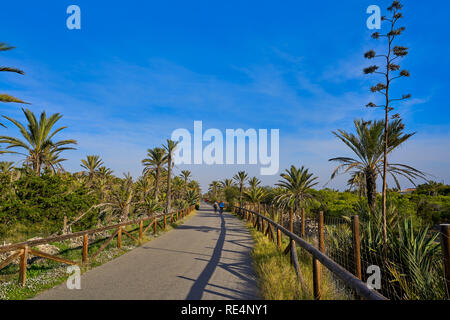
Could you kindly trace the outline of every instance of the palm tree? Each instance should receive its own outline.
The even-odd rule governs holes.
[[[0,173],[3,174],[8,174],[12,172],[14,170],[15,166],[14,167],[14,162],[0,161]]]
[[[147,175],[143,175],[145,176],[140,177],[136,183],[136,188],[141,194],[141,198],[143,199],[147,198],[151,190],[153,181],[151,181],[151,177]]]
[[[220,186],[220,182],[218,181],[212,181],[209,186],[209,188],[213,196],[213,200],[217,200],[217,197],[218,189]]]
[[[248,178],[248,174],[244,171],[240,171],[233,177],[239,185],[240,199],[240,205],[242,208],[242,197],[245,184],[245,183]]]
[[[185,182],[181,177],[177,176],[175,176],[175,177],[171,179],[171,194],[172,198],[182,199],[185,194],[185,190],[186,190],[185,186]]]
[[[98,169],[98,173],[100,177],[105,178],[109,177],[113,172],[111,169],[104,166],[102,166]]]
[[[72,144],[77,144],[76,140],[71,139],[58,141],[56,142],[52,140],[56,134],[67,127],[61,127],[51,132],[55,123],[63,116],[58,113],[54,114],[47,118],[45,111],[41,113],[39,123],[34,114],[29,110],[22,109],[27,119],[28,123],[27,128],[22,124],[16,120],[6,116],[4,117],[18,127],[25,140],[25,142],[17,138],[6,136],[0,136],[0,143],[7,143],[8,145],[6,149],[17,148],[24,148],[29,154],[22,154],[28,157],[24,160],[31,163],[34,172],[38,175],[40,174],[42,164],[45,160],[49,149],[52,149],[53,154],[58,154],[65,150],[72,150],[76,148],[66,146]],[[12,153],[19,153],[17,152],[9,151]]]
[[[229,188],[233,187],[234,183],[233,185],[233,180],[231,179],[225,179],[219,183],[221,184],[221,185],[224,190]]]
[[[157,200],[159,195],[159,188],[161,172],[165,163],[167,163],[168,159],[167,157],[166,150],[163,148],[156,147],[156,148],[146,150],[148,151],[147,156],[149,157],[141,161],[144,166],[144,174],[147,174],[151,170],[155,172],[155,188],[154,199]]]
[[[110,202],[102,204],[104,205],[108,205],[113,215],[107,221],[107,222],[113,218],[118,216],[120,222],[126,221],[128,218],[130,213],[132,201],[134,196],[134,188],[132,179],[129,174],[125,175],[125,179],[115,188],[112,190]]]
[[[266,190],[260,187],[254,187],[256,188],[252,188],[244,193],[244,196],[246,200],[254,205],[257,205],[263,201],[266,195]]]
[[[249,182],[250,188],[254,189],[258,187],[261,183],[261,182],[258,178],[254,177],[253,177],[249,179]]]
[[[156,212],[160,211],[163,209],[158,201],[154,199],[147,197],[145,197],[141,203],[140,206],[145,212],[148,216],[150,216]]]
[[[188,184],[188,188],[189,190],[193,190],[199,194],[201,193],[201,191],[199,183],[195,180],[191,180]]]
[[[366,197],[367,192],[365,177],[363,173],[359,171],[356,171],[352,173],[351,177],[348,181],[347,184],[351,190],[353,189],[358,191],[359,197],[360,199],[364,194]]]
[[[86,159],[82,159],[81,162],[81,167],[85,168],[88,171],[89,181],[91,183],[94,177],[100,168],[103,164],[103,162],[99,155],[87,155]]]
[[[180,177],[182,177],[184,181],[185,191],[186,194],[187,192],[187,190],[188,180],[191,175],[191,172],[188,170],[184,170],[182,171],[181,172]]]
[[[194,190],[188,190],[187,194],[186,195],[186,199],[185,199],[191,207],[192,206],[198,204],[200,201],[200,194]]]
[[[337,174],[350,172],[353,174],[356,172],[365,177],[365,182],[369,207],[374,211],[376,203],[376,181],[378,176],[382,173],[384,153],[384,121],[365,122],[362,120],[354,120],[357,135],[341,130],[332,133],[348,146],[355,154],[357,158],[343,157],[333,158],[329,160],[340,163],[331,176],[333,180]],[[388,154],[390,153],[416,133],[406,134],[403,133],[404,126],[399,118],[390,122],[388,128]],[[394,180],[400,190],[400,185],[397,176],[402,176],[414,184],[413,179],[420,178],[424,178],[424,173],[407,165],[394,163],[387,163],[388,172]],[[383,229],[387,228],[384,223]],[[384,222],[386,217],[383,217]]]
[[[167,140],[167,144],[163,146],[167,152],[167,158],[168,170],[167,183],[166,212],[168,213],[170,212],[171,198],[171,175],[173,164],[173,162],[174,152],[179,142],[179,141],[176,142],[172,140],[168,139]]]
[[[292,165],[291,168],[280,175],[282,179],[276,184],[278,186],[284,189],[284,192],[276,197],[275,200],[284,206],[292,207],[296,213],[299,208],[302,202],[306,202],[311,199],[314,198],[314,194],[309,190],[313,187],[319,183],[315,181],[319,178],[314,177],[312,173],[309,173],[309,169],[303,167],[297,168]]]
[[[12,96],[5,94],[0,94],[0,102],[2,102],[11,103],[9,102],[16,103],[29,104],[29,103],[22,101],[22,100]],[[16,73],[21,75],[25,75],[23,71],[19,69],[11,67],[0,67],[0,72],[11,72]],[[14,49],[15,47],[8,46],[6,43],[0,43],[0,51],[8,51]],[[4,126],[1,123],[0,124],[0,125]]]
[[[64,172],[64,169],[61,163],[67,160],[68,159],[60,158],[60,153],[62,152],[57,150],[53,147],[49,148],[47,148],[43,161],[44,168],[49,170],[54,174],[58,172]]]

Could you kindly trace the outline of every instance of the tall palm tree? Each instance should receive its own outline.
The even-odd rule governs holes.
[[[284,189],[284,192],[275,198],[277,202],[284,206],[288,206],[293,208],[296,213],[302,203],[306,202],[314,197],[314,194],[310,192],[311,188],[318,184],[317,179],[319,179],[309,172],[309,169],[303,167],[297,168],[292,165],[291,168],[280,175],[282,179],[276,184],[278,186]]]
[[[10,153],[18,153],[26,156],[25,161],[30,162],[34,172],[38,175],[40,174],[42,163],[44,162],[49,149],[52,149],[53,153],[58,154],[65,150],[76,149],[67,145],[77,144],[76,140],[70,139],[69,140],[53,141],[54,136],[67,127],[64,126],[52,131],[53,127],[58,120],[61,119],[62,115],[58,113],[54,114],[47,118],[45,111],[41,113],[39,123],[33,113],[27,109],[22,109],[27,119],[28,123],[27,128],[15,119],[5,116],[4,117],[18,127],[22,135],[25,139],[24,141],[17,138],[6,136],[0,136],[0,143],[4,143],[8,144],[6,149],[17,148],[23,148],[29,153],[26,154],[10,151]]]
[[[355,154],[357,158],[344,157],[340,157],[329,159],[331,161],[340,163],[331,176],[332,180],[340,173],[356,172],[365,176],[365,182],[369,207],[374,211],[376,203],[376,181],[379,175],[383,172],[384,144],[384,120],[370,122],[366,122],[356,119],[354,122],[356,129],[356,135],[342,130],[332,133],[350,148]],[[388,126],[388,155],[416,133],[406,134],[403,133],[404,126],[400,118],[390,122]],[[413,180],[417,178],[425,178],[424,173],[410,166],[396,163],[387,163],[388,172],[391,176],[400,190],[400,184],[397,177],[400,176],[415,184]],[[387,228],[384,223],[383,229]]]
[[[234,183],[233,185],[233,180],[231,179],[225,179],[219,183],[221,184],[221,185],[223,189],[227,189],[228,188],[233,187]]]
[[[249,184],[251,189],[254,189],[258,187],[261,183],[261,182],[258,178],[254,177],[253,177],[249,179]]]
[[[233,177],[239,185],[240,197],[240,205],[242,208],[242,199],[245,183],[248,178],[248,174],[244,171],[240,171]]]
[[[154,171],[155,175],[155,188],[154,199],[158,201],[161,171],[163,170],[163,166],[167,163],[168,159],[167,154],[164,148],[155,147],[157,148],[147,150],[147,156],[149,157],[141,161],[144,166],[144,174],[146,174],[150,171]]]
[[[220,187],[220,182],[218,181],[212,181],[209,186],[209,190],[210,190],[213,196],[213,200],[216,200],[219,187]]]
[[[185,170],[181,171],[180,177],[182,177],[184,181],[185,193],[186,194],[187,192],[188,180],[191,175],[191,172],[188,170]]]
[[[81,165],[80,166],[84,168],[88,171],[89,181],[91,183],[94,177],[102,165],[104,164],[102,160],[99,155],[87,155],[86,159],[82,159],[81,161]]]
[[[171,198],[171,176],[173,164],[174,152],[176,148],[179,143],[179,141],[175,141],[168,139],[167,140],[167,144],[163,146],[167,152],[167,158],[168,170],[167,183],[166,212],[168,213],[170,212]]]
[[[29,104],[29,103],[22,101],[22,100],[12,96],[5,94],[1,94],[0,92],[0,102],[4,102],[9,103],[9,102],[16,103]],[[21,70],[16,68],[10,67],[0,67],[0,72],[12,72],[22,75],[26,74]],[[5,43],[0,43],[0,51],[8,51],[13,49],[16,47],[9,46]],[[1,122],[0,125],[2,125]]]

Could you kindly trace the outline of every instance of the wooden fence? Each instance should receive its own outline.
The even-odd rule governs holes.
[[[313,279],[313,290],[314,298],[318,300],[321,298],[321,264],[327,268],[337,277],[342,280],[347,287],[355,291],[359,297],[370,300],[386,300],[388,299],[376,291],[371,289],[360,279],[361,273],[361,267],[359,264],[359,271],[355,270],[356,276],[351,273],[325,255],[323,228],[323,212],[319,215],[318,249],[293,232],[293,212],[290,213],[290,230],[286,229],[274,221],[259,213],[242,207],[232,206],[232,211],[253,224],[254,227],[268,236],[270,240],[275,242],[280,250],[283,250],[282,245],[282,233],[289,238],[289,245],[284,249],[284,253],[290,255],[291,263],[294,267],[301,284],[304,285],[302,274],[298,262],[296,244],[297,244],[312,255]],[[354,228],[358,228],[359,224],[356,217],[353,222]],[[355,246],[355,255],[358,255],[358,246]],[[359,244],[359,238],[355,237],[354,241]],[[302,227],[302,234],[304,232]]]
[[[162,214],[154,216],[103,227],[99,228],[46,238],[33,240],[4,246],[0,246],[0,253],[13,252],[7,259],[0,263],[0,270],[6,267],[18,258],[20,259],[19,266],[19,283],[24,287],[26,280],[26,274],[28,259],[29,255],[38,256],[47,259],[70,265],[80,264],[80,262],[76,262],[42,252],[33,248],[34,246],[67,240],[79,237],[82,237],[83,242],[81,264],[86,264],[89,260],[93,260],[99,253],[103,251],[112,240],[117,236],[117,246],[120,250],[122,243],[122,234],[137,242],[141,243],[145,233],[153,226],[153,233],[156,234],[158,224],[162,229],[166,230],[168,217],[170,222],[175,222],[189,214],[194,210],[194,206],[191,207],[178,211],[166,214]],[[87,236],[109,230],[116,230],[90,258],[88,255],[88,251],[89,243]],[[139,225],[139,234],[138,239],[132,235],[123,228],[130,225]],[[144,222],[150,221],[150,223],[144,228]]]

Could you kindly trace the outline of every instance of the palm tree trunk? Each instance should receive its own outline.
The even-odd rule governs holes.
[[[155,194],[154,196],[156,201],[158,199],[159,191],[159,184],[160,172],[160,168],[158,167],[156,171],[155,184]]]
[[[243,186],[241,183],[240,188],[240,207],[242,207],[242,196],[243,190]]]
[[[376,211],[375,210],[376,202],[376,173],[370,171],[365,173],[367,189],[367,198],[369,207],[372,212]]]
[[[38,158],[35,158],[33,161],[33,169],[36,175],[39,175],[40,173],[40,162]]]
[[[168,172],[167,185],[168,183],[167,189],[167,193],[166,212],[168,213],[170,212],[171,198],[171,184],[170,186],[171,178],[172,160],[172,158],[170,154],[169,153],[168,162]]]

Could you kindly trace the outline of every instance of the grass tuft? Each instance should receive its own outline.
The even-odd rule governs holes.
[[[252,224],[247,224],[254,241],[254,247],[252,251],[252,256],[254,267],[258,280],[258,284],[262,298],[268,300],[313,300],[312,283],[313,276],[312,267],[312,258],[310,254],[304,250],[297,247],[297,252],[299,260],[299,264],[304,280],[304,286],[303,288],[296,274],[295,270],[290,263],[290,259],[288,255],[284,255],[282,251],[278,249],[276,245],[260,232],[253,228]],[[338,289],[334,280],[333,282],[331,273],[324,267],[322,267],[322,300],[341,300],[349,298],[348,294],[344,291]],[[282,248],[286,248],[288,244],[288,239],[283,236]]]

